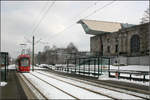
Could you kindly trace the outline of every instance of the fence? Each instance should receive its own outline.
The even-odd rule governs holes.
[[[104,73],[102,72],[104,72],[108,71],[109,72],[108,70],[110,70],[110,58],[104,57],[90,57],[86,58],[78,58],[70,59],[66,59],[66,66],[55,66],[55,70],[63,71],[69,73],[84,75],[92,76],[97,77],[98,77]]]

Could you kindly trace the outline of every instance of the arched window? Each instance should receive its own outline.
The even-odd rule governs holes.
[[[131,53],[136,53],[140,51],[140,39],[138,35],[133,35],[130,42],[131,46]]]

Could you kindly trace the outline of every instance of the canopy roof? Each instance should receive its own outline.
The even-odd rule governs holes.
[[[103,21],[89,20],[81,19],[83,20],[80,20],[76,23],[80,23],[87,34],[98,35],[105,33],[109,33],[116,32],[123,28],[126,28],[130,26],[134,26],[130,24],[124,24],[116,22],[111,22]]]

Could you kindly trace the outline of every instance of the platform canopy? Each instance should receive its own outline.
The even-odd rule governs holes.
[[[123,28],[126,28],[133,25],[129,24],[124,24],[116,22],[111,22],[103,21],[89,20],[82,19],[77,22],[77,23],[81,24],[83,28],[87,35],[88,34],[95,35],[99,35],[109,33],[116,32]]]

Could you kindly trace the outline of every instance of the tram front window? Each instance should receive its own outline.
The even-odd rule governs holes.
[[[23,58],[22,60],[21,58],[21,66],[26,66],[24,67],[29,66],[29,60],[27,58]]]

